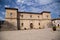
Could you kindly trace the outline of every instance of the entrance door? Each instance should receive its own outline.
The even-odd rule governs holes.
[[[59,28],[59,23],[58,26]]]
[[[33,23],[30,23],[30,28],[33,29]]]

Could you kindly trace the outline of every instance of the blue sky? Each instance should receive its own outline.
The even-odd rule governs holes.
[[[60,15],[60,0],[0,0],[0,20],[4,20],[5,18],[5,7],[16,8],[18,8],[19,11],[26,12],[34,12],[41,13],[43,11],[50,11],[51,13],[51,17],[54,18],[58,18],[59,16],[57,15]]]

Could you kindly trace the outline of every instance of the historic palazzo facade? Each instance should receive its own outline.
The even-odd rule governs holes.
[[[27,12],[18,12],[18,9],[14,8],[5,8],[6,10],[5,20],[6,22],[5,21],[6,26],[10,28],[16,29],[20,30],[18,29],[32,29],[43,28],[47,28],[48,27],[48,23],[52,22],[51,21],[51,19],[50,12],[46,11],[44,11],[40,13]]]
[[[4,8],[6,9],[5,22],[6,27],[8,27],[8,30],[10,28],[14,30],[15,30],[19,29],[17,30],[22,29],[33,29],[44,28],[48,28],[48,23],[52,22],[51,21],[51,17],[50,12],[46,11],[44,11],[40,13],[27,12],[18,12],[18,9],[14,8]]]

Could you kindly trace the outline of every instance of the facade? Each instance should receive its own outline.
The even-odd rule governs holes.
[[[52,23],[55,25],[57,26],[55,27],[60,27],[60,18],[55,18],[57,19],[52,19]]]
[[[18,12],[18,9],[14,8],[5,8],[6,10],[5,21],[5,25],[8,29],[12,28],[11,29],[15,30],[19,29],[17,30],[24,29],[33,29],[44,28],[48,28],[48,23],[52,22],[51,21],[51,17],[50,12],[46,11],[44,11],[40,13],[27,12]]]

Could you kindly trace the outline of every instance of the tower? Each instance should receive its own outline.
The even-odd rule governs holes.
[[[50,12],[46,11],[44,11],[42,12],[43,18],[44,19],[51,19],[51,17]]]
[[[17,30],[17,13],[18,9],[14,8],[5,8],[6,10],[5,20],[6,22],[6,26],[8,30]]]
[[[51,17],[50,12],[46,11],[43,11],[42,13],[42,17],[43,21],[42,19],[42,25],[44,28],[48,28],[49,24],[50,26],[51,21]]]

